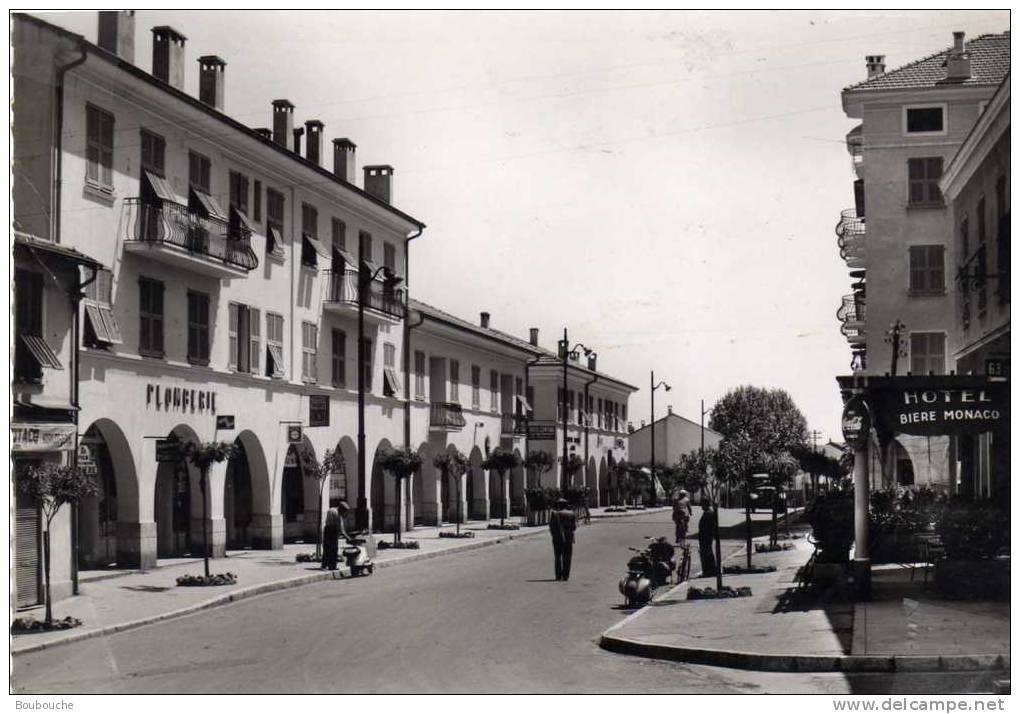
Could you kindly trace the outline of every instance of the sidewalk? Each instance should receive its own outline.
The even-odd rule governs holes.
[[[232,572],[239,582],[232,586],[200,587],[177,587],[176,578],[185,574],[200,575],[203,569],[202,558],[161,559],[159,567],[146,571],[83,571],[80,581],[80,595],[54,603],[54,618],[72,616],[82,621],[81,627],[63,631],[21,634],[11,638],[11,654],[23,654],[70,642],[113,633],[180,616],[262,594],[346,575],[343,568],[335,573],[321,570],[317,563],[296,563],[296,554],[314,552],[314,544],[286,544],[282,550],[250,550],[228,551],[227,557],[210,560],[211,573]],[[462,523],[461,531],[473,532],[475,537],[468,539],[439,538],[439,531],[453,531],[455,526],[419,527],[402,535],[404,540],[417,540],[421,546],[418,550],[378,550],[375,559],[376,567],[381,568],[476,549],[548,532],[548,526],[523,526],[517,531],[488,530],[486,526],[499,520]],[[622,513],[605,513],[604,509],[592,509],[592,519],[624,517],[660,512],[667,509],[652,509]],[[43,618],[43,607],[16,613],[20,617]],[[376,542],[392,539],[392,535],[375,534]],[[521,519],[511,518],[507,522],[516,523]]]
[[[803,538],[791,541],[796,549],[753,556],[755,565],[776,565],[776,573],[724,576],[724,585],[752,587],[752,597],[718,600],[686,600],[688,586],[715,588],[715,578],[698,578],[671,589],[648,606],[606,631],[599,642],[604,649],[620,653],[702,664],[769,671],[917,672],[1009,669],[1009,603],[942,600],[930,585],[925,589],[920,571],[910,581],[910,570],[895,566],[876,566],[873,572],[873,598],[857,604],[837,595],[824,595],[796,591],[796,575],[814,548]],[[744,563],[745,550],[727,560],[730,565]]]

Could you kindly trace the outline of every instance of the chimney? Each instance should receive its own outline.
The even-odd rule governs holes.
[[[224,108],[225,61],[216,55],[206,55],[198,59],[200,67],[199,88],[199,100],[221,112]]]
[[[306,133],[306,158],[311,162],[317,165],[321,165],[322,153],[322,145],[323,123],[319,120],[312,120],[305,121]]]
[[[363,167],[364,173],[364,190],[369,194],[387,204],[391,202],[392,194],[392,175],[394,171],[393,167],[388,165],[372,165]]]
[[[885,72],[885,55],[866,55],[867,78],[870,79],[883,75]]]
[[[539,342],[539,328],[534,328],[530,328],[530,344],[533,346],[538,346]]]
[[[488,329],[490,321],[490,313],[483,311],[480,314],[480,323],[482,328]]]
[[[592,371],[596,371],[597,358],[596,354],[593,353],[588,355],[588,369]]]
[[[152,73],[155,77],[180,90],[184,90],[184,47],[187,38],[169,26],[160,26],[152,28],[153,38],[153,50]]]
[[[273,133],[271,129],[267,128],[256,128],[254,131],[261,137],[271,141],[273,137]]]
[[[301,156],[301,138],[304,132],[304,128],[300,127],[292,129],[293,141],[293,150],[297,155]]]
[[[970,57],[966,50],[965,41],[965,33],[962,31],[953,32],[954,44],[947,57],[945,65],[946,67],[946,76],[943,81],[949,83],[967,81],[971,76]]]
[[[673,411],[673,409],[672,405],[668,405],[667,408],[668,415],[672,415]]]
[[[349,184],[355,184],[356,174],[355,154],[356,146],[353,142],[346,138],[333,139],[334,151],[334,174]]]
[[[128,62],[134,63],[135,10],[127,10],[123,11],[99,11],[98,46],[120,57]]]
[[[292,138],[293,116],[294,105],[285,99],[277,99],[272,102],[273,110],[273,126],[272,137],[275,142],[286,148],[290,148],[292,144]]]

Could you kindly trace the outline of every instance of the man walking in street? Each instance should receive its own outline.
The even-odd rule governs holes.
[[[674,500],[672,516],[675,526],[675,544],[682,544],[686,539],[692,512],[689,495],[686,490],[680,490]]]
[[[573,511],[569,509],[569,505],[565,498],[559,498],[555,504],[555,510],[550,514],[549,523],[554,553],[556,581],[567,581],[569,577],[576,524],[576,517]]]

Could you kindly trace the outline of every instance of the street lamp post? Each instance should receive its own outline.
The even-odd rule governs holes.
[[[566,471],[568,459],[567,433],[568,415],[567,395],[568,387],[568,357],[577,356],[578,350],[582,350],[586,356],[592,354],[592,350],[580,343],[575,344],[572,348],[570,347],[567,328],[563,329],[563,338],[560,342],[563,372],[562,402],[562,416],[563,440],[561,474],[566,475]]]
[[[364,341],[364,315],[365,291],[374,279],[385,270],[387,278],[394,287],[401,280],[394,276],[387,266],[380,267],[370,274],[371,267],[364,261],[362,253],[362,244],[360,240],[358,257],[359,263],[357,292],[358,314],[358,344],[357,348],[358,362],[357,367],[358,383],[358,495],[355,512],[355,521],[357,530],[367,530],[369,526],[366,468],[365,411],[365,362],[367,358]],[[399,487],[397,509],[400,508]]]
[[[655,382],[654,371],[651,371],[650,379],[651,391],[651,446],[650,469],[651,474],[650,495],[652,503],[656,504],[655,477],[655,410],[654,401],[655,391],[662,386],[667,391],[671,391],[671,386],[664,381]]]

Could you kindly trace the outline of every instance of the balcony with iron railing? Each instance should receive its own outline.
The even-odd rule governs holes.
[[[846,135],[846,147],[851,158],[852,166],[855,176],[860,177],[863,164],[863,144],[862,125],[858,125]]]
[[[234,225],[227,221],[199,215],[183,205],[169,201],[148,201],[141,198],[127,198],[124,202],[124,241],[125,251],[143,255],[195,272],[222,279],[245,277],[252,270],[258,267],[258,259],[252,247],[251,234],[242,224]]]
[[[406,292],[401,288],[394,287],[390,280],[377,278],[369,282],[364,291],[364,304],[366,318],[395,323],[404,318],[406,306]],[[356,316],[358,309],[358,288],[359,272],[352,267],[345,267],[340,269],[324,271],[327,279],[325,305],[327,311],[350,316]]]
[[[501,435],[522,435],[526,433],[526,416],[522,413],[514,413],[503,413],[501,416]]]
[[[865,268],[866,246],[866,226],[864,217],[858,217],[856,209],[851,208],[841,211],[840,219],[835,227],[840,256],[847,264],[849,268]]]
[[[462,430],[466,425],[461,405],[459,403],[445,402],[432,402],[430,406],[430,430],[434,431],[449,432]]]
[[[859,294],[843,295],[841,307],[837,310],[837,319],[841,321],[841,332],[851,345],[861,345],[865,340],[865,302]]]

